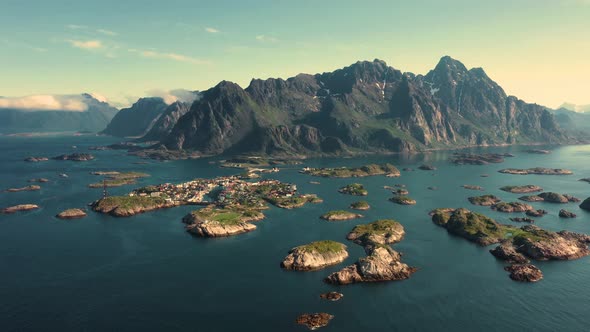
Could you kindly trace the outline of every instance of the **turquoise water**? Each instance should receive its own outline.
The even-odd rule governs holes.
[[[141,164],[121,151],[94,151],[97,160],[84,163],[52,161],[44,163],[26,163],[21,160],[30,154],[51,156],[73,151],[73,143],[83,152],[90,146],[115,142],[109,137],[0,137],[0,189],[27,185],[27,179],[43,177],[51,179],[39,192],[0,193],[1,207],[22,203],[34,203],[42,206],[41,210],[13,215],[0,215],[0,331],[306,331],[293,322],[300,313],[324,311],[336,316],[324,331],[431,331],[435,330],[480,331],[585,331],[590,321],[590,258],[566,262],[539,262],[545,278],[537,284],[524,284],[511,281],[499,262],[487,250],[450,235],[430,221],[428,211],[437,207],[467,207],[509,224],[508,217],[520,215],[496,213],[485,207],[471,206],[465,198],[482,193],[461,188],[463,184],[479,185],[505,200],[515,200],[519,195],[498,191],[500,186],[512,184],[537,184],[549,191],[572,194],[583,199],[590,196],[590,184],[576,180],[590,176],[590,146],[556,147],[551,155],[524,154],[525,147],[493,148],[485,151],[513,152],[517,157],[507,159],[505,163],[482,166],[455,166],[447,162],[450,152],[408,156],[308,160],[305,165],[319,167],[389,162],[399,167],[416,167],[425,162],[438,166],[438,171],[403,172],[400,178],[373,177],[361,179],[318,179],[296,173],[301,166],[289,166],[271,177],[297,184],[300,192],[317,193],[326,202],[293,210],[269,209],[255,232],[224,239],[200,239],[186,233],[180,220],[192,207],[184,207],[158,211],[124,219],[90,213],[86,219],[60,221],[53,216],[64,209],[84,206],[101,195],[101,189],[88,189],[86,185],[98,179],[88,172],[98,170],[133,170],[151,173],[151,177],[140,180],[140,184],[185,181],[194,178],[234,174],[237,170],[216,168],[205,159]],[[362,248],[346,241],[345,236],[355,224],[392,217],[404,225],[407,238],[393,247],[404,254],[403,261],[420,269],[406,281],[336,287],[322,283],[324,277],[363,256]],[[349,246],[350,258],[341,265],[316,272],[301,273],[280,270],[279,263],[291,247],[321,239],[339,240]],[[580,210],[576,203],[565,206],[533,202],[534,207],[549,210],[549,215],[537,219],[537,225],[552,230],[568,230],[590,233],[590,213]],[[317,217],[328,210],[345,208],[357,198],[337,194],[338,187],[353,181],[363,183],[369,191],[367,199],[372,206],[363,219],[334,223],[322,221]],[[566,167],[576,173],[572,176],[519,176],[496,173],[501,167]],[[390,195],[383,185],[405,184],[418,205],[401,206],[388,202]],[[319,294],[333,289],[346,295],[339,303],[319,300]],[[558,219],[557,212],[563,207],[578,214],[577,220]],[[126,193],[131,187],[111,188],[111,194]],[[69,178],[59,178],[58,173],[67,173]],[[310,180],[319,180],[321,185],[309,184]],[[428,190],[429,185],[439,187],[437,191]]]

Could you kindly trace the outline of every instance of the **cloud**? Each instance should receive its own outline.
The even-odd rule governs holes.
[[[101,102],[108,102],[107,98],[104,96],[100,94],[95,92],[88,93],[90,96],[97,100]]]
[[[105,35],[111,36],[115,36],[120,35],[116,32],[111,30],[103,29],[97,29],[96,31]]]
[[[266,42],[275,43],[279,41],[277,38],[271,36],[263,35],[258,35],[254,38],[259,41],[262,42]]]
[[[218,33],[221,31],[215,28],[210,27],[206,27],[205,30],[206,32],[213,33]]]
[[[86,29],[89,27],[82,25],[70,24],[66,26],[68,29],[77,30]]]
[[[174,53],[159,52],[152,50],[146,50],[128,49],[129,52],[137,53],[141,55],[142,57],[158,59],[164,59],[194,64],[201,65],[210,64],[209,61],[185,55]]]
[[[17,42],[6,40],[2,40],[2,44],[3,43],[10,47],[23,48],[24,48],[38,52],[46,52],[49,51],[45,48],[36,46],[21,42]]]
[[[77,48],[89,50],[99,49],[103,48],[103,43],[99,40],[88,40],[84,41],[76,40],[67,40],[72,46]]]
[[[83,101],[83,97],[80,95],[31,95],[29,96],[8,98],[0,97],[0,108],[6,108],[23,110],[38,111],[59,110],[80,112],[88,110],[88,105]]]
[[[153,89],[148,91],[147,90],[147,95],[155,97],[159,97],[163,99],[166,104],[171,104],[177,101],[185,102],[187,103],[191,103],[199,98],[199,94],[194,92],[183,89],[176,89],[168,91],[160,89]]]

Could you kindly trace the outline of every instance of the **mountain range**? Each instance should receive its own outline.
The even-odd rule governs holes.
[[[118,111],[118,109],[109,105],[108,103],[101,101],[89,94],[82,94],[80,95],[66,95],[56,97],[67,101],[66,105],[78,105],[83,108],[78,110],[64,109],[59,109],[59,105],[54,109],[18,108],[14,107],[4,108],[0,108],[0,133],[44,132],[78,131],[97,132],[105,128]]]
[[[188,109],[166,118],[165,130],[152,131],[144,140],[159,141],[157,147],[172,150],[189,150],[204,154],[318,155],[376,152],[402,152],[463,147],[511,144],[560,143],[571,142],[571,136],[560,127],[552,113],[545,107],[510,96],[480,68],[468,69],[460,62],[445,55],[427,75],[404,73],[391,67],[381,60],[361,61],[336,71],[313,75],[302,74],[286,79],[254,79],[245,90],[236,83],[224,81],[201,93]]]

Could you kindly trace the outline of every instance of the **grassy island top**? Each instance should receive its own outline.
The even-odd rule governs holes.
[[[351,232],[359,235],[359,237],[363,236],[376,235],[385,235],[393,230],[404,227],[401,224],[394,220],[390,219],[382,219],[366,224],[357,225],[353,228]]]
[[[385,175],[400,176],[400,171],[394,166],[388,163],[380,165],[376,164],[371,164],[355,168],[346,167],[336,168],[307,168],[302,171],[302,173],[321,177],[333,177],[337,178],[360,177],[379,175]]]
[[[349,184],[339,189],[340,194],[341,193],[360,196],[365,196],[369,193],[368,192],[364,187],[362,184],[356,183],[352,183],[354,184]]]
[[[136,183],[136,179],[145,177],[149,177],[149,174],[137,172],[124,172],[108,171],[106,172],[95,172],[92,174],[99,175],[105,175],[104,182],[103,181],[90,184],[89,185],[90,188],[101,188],[105,185],[108,187],[116,187]]]
[[[336,216],[351,215],[355,215],[355,213],[349,211],[343,210],[333,210],[324,214],[322,217],[331,217]]]
[[[157,197],[125,196],[109,196],[111,197],[104,198],[98,201],[94,209],[103,210],[110,210],[118,207],[122,209],[137,208],[149,208],[160,205],[165,204],[165,198],[161,197]]]
[[[314,252],[322,254],[325,253],[338,253],[346,249],[346,245],[341,243],[329,240],[325,240],[323,241],[318,241],[314,242],[294,248],[294,250],[304,251],[309,252]]]
[[[233,225],[257,219],[262,219],[263,215],[259,210],[245,208],[234,206],[229,206],[222,208],[208,207],[191,212],[192,215],[209,221],[213,221],[223,225]]]
[[[356,201],[358,202],[354,202],[351,204],[351,208],[357,209],[362,208],[369,208],[370,206],[368,202],[366,201]]]

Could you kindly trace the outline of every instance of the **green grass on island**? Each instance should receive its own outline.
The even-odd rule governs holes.
[[[392,219],[382,219],[366,224],[357,225],[352,229],[351,233],[355,233],[361,236],[363,235],[367,236],[374,235],[383,235],[391,231],[391,230],[401,226],[398,222]]]
[[[118,207],[123,209],[134,208],[151,208],[160,205],[165,204],[165,197],[157,197],[125,196],[109,196],[111,197],[104,198],[98,201],[95,208],[99,210],[110,210]]]
[[[135,184],[138,178],[148,177],[149,174],[137,172],[124,172],[122,173],[113,171],[111,172],[95,172],[95,174],[101,175],[105,175],[104,181],[93,183],[88,185],[88,187],[93,188],[101,188],[106,185],[106,187],[116,187],[126,185]]]
[[[345,194],[359,196],[364,196],[368,195],[368,191],[366,190],[362,184],[357,183],[353,183],[345,186],[339,189],[339,192]]]
[[[258,210],[234,206],[229,206],[224,208],[210,207],[202,208],[202,209],[194,211],[191,214],[202,219],[219,223],[221,225],[234,225],[250,221],[254,219],[263,219],[263,214]]]
[[[322,218],[329,218],[337,216],[343,216],[356,215],[355,213],[344,210],[335,210],[327,212],[323,216],[322,214]]]
[[[342,251],[346,249],[345,245],[341,243],[329,240],[322,241],[318,241],[303,245],[295,248],[303,251],[321,253],[319,254],[328,253],[337,253]]]
[[[367,201],[356,201],[358,202],[353,202],[350,207],[354,209],[367,209],[371,207]]]
[[[324,177],[344,178],[353,177],[361,177],[377,175],[387,175],[389,174],[399,176],[400,172],[394,165],[388,164],[384,164],[380,165],[376,164],[367,165],[355,168],[344,167],[340,168],[311,168],[303,171],[303,173],[315,176]]]

